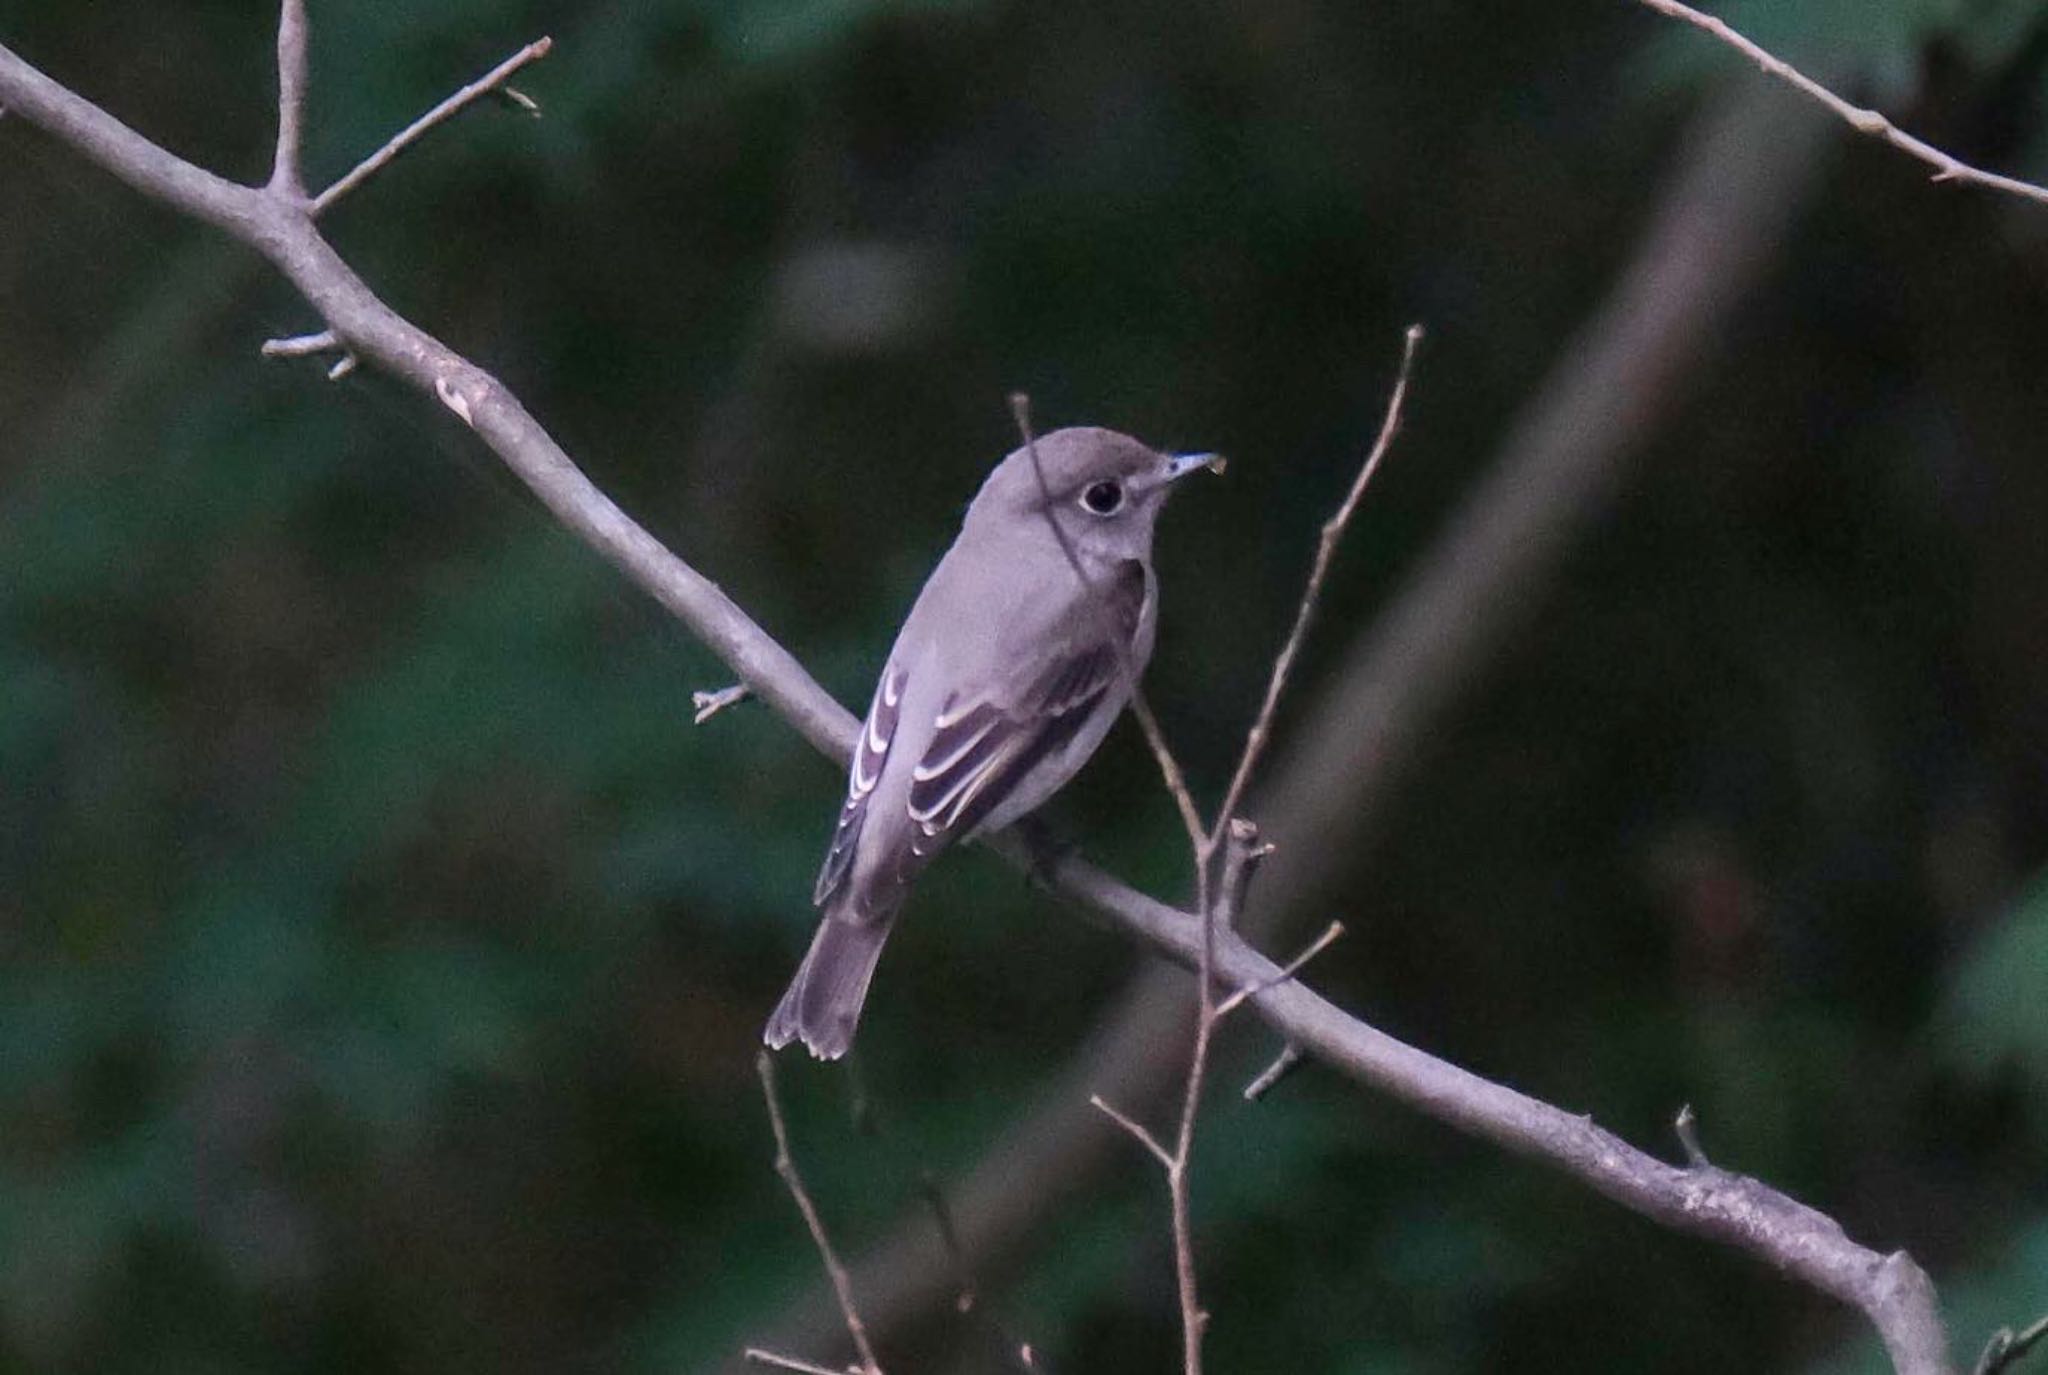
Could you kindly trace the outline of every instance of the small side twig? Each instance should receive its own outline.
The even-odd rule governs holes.
[[[830,1367],[760,1348],[750,1347],[744,1349],[743,1356],[749,1362],[774,1368],[797,1372],[801,1375],[849,1375],[845,1369]]]
[[[1150,1153],[1164,1167],[1170,1170],[1173,1164],[1173,1157],[1151,1131],[1098,1095],[1091,1095],[1089,1100],[1091,1105],[1119,1126]]]
[[[329,382],[339,382],[358,368],[358,357],[340,341],[335,331],[329,329],[305,335],[271,339],[264,342],[260,349],[262,356],[269,358],[302,358],[328,352],[337,352],[341,355],[326,371]]]
[[[1216,1016],[1220,1020],[1249,1000],[1295,978],[1299,972],[1346,932],[1342,921],[1332,921],[1319,936],[1270,978],[1239,988],[1217,1006]]]
[[[1994,1332],[1973,1368],[1973,1375],[2001,1375],[2015,1365],[2048,1337],[2048,1317],[2042,1317],[2016,1335],[2011,1327],[2002,1327]]]
[[[861,1375],[883,1375],[853,1297],[848,1272],[831,1244],[819,1214],[804,1185],[790,1149],[787,1130],[776,1087],[772,1056],[764,1050],[757,1058],[757,1073],[762,1086],[776,1148],[774,1167],[802,1215],[833,1288],[847,1331],[859,1357]],[[786,1368],[815,1370],[823,1368],[792,1364],[788,1360],[762,1351],[761,1356],[784,1364]],[[754,1349],[747,1352],[750,1359],[756,1359]]]
[[[746,684],[734,684],[719,690],[697,690],[692,693],[692,703],[694,710],[693,723],[702,726],[715,715],[748,699],[751,695],[751,690]]]
[[[485,75],[468,84],[427,111],[313,199],[308,210],[317,218],[437,127],[485,95],[500,89],[518,71],[545,57],[551,49],[553,40],[544,36],[515,53]],[[523,107],[533,107],[533,101],[522,96]]]
[[[260,347],[261,356],[268,358],[299,358],[336,350],[341,347],[335,331],[329,329],[303,335],[267,339]]]
[[[1270,1064],[1245,1086],[1241,1094],[1246,1101],[1255,1102],[1260,1100],[1295,1070],[1304,1061],[1305,1053],[1298,1042],[1288,1041]]]
[[[1704,31],[1748,58],[1764,72],[1784,82],[1825,107],[1860,134],[1875,137],[1934,168],[1933,181],[1970,183],[2048,205],[2048,188],[2011,177],[1982,170],[1898,128],[1880,112],[1853,104],[1727,25],[1724,21],[1674,0],[1639,0],[1646,8]]]
[[[1703,1148],[1698,1135],[1696,1114],[1690,1104],[1684,1104],[1673,1121],[1673,1130],[1679,1141],[1690,1168],[1700,1170],[1713,1169],[1712,1163]]]

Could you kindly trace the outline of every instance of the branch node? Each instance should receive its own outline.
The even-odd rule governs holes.
[[[753,693],[746,684],[737,683],[718,690],[698,690],[692,692],[692,703],[694,711],[693,723],[700,726],[722,711],[749,699]]]
[[[437,376],[434,380],[434,387],[437,398],[466,425],[474,428],[473,409],[471,401],[445,376]]]
[[[327,370],[326,377],[331,382],[339,382],[354,372],[358,366],[358,357],[352,352],[346,352]]]

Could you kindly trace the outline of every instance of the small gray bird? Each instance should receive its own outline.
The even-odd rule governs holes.
[[[1070,428],[1051,433],[1014,452],[996,466],[967,510],[962,531],[925,584],[889,652],[851,765],[849,788],[813,896],[824,913],[812,945],[765,1030],[765,1043],[777,1049],[799,1039],[819,1058],[838,1058],[850,1044],[879,954],[915,876],[948,844],[999,830],[1040,806],[1083,766],[1123,709],[1154,646],[1157,592],[1151,554],[1155,521],[1172,483],[1216,461],[1213,455],[1166,456],[1123,434],[1100,428]]]

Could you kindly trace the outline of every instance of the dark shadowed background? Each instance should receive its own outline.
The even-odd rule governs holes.
[[[1161,531],[1165,607],[1151,694],[1205,797],[1217,794],[1329,508],[1371,438],[1407,322],[1430,326],[1407,432],[1342,557],[1305,676],[1322,687],[1573,369],[1674,182],[1709,156],[1777,178],[1722,299],[1669,327],[1694,352],[1656,397],[1599,393],[1575,423],[1629,440],[1559,560],[1499,591],[1495,643],[1444,685],[1327,906],[1353,933],[1315,966],[1317,983],[1383,1027],[1662,1149],[1688,1100],[1710,1150],[1930,1265],[1963,1345],[2048,1303],[2048,210],[1927,182],[1926,169],[1785,102],[1732,160],[1698,132],[1762,88],[1735,56],[1622,0],[1514,6],[833,0],[315,0],[308,161],[323,183],[431,102],[544,31],[556,53],[520,80],[546,117],[487,104],[334,211],[337,245],[395,306],[500,373],[606,488],[854,703],[986,467],[1014,442],[1003,395],[1028,388],[1045,426],[1090,421],[1234,459],[1228,478],[1190,489]],[[316,323],[267,269],[12,118],[0,120],[0,1371],[712,1371],[819,1284],[818,1263],[775,1177],[752,1064],[758,1029],[808,938],[810,883],[842,780],[757,705],[691,726],[690,691],[730,680],[711,655],[552,523],[451,417],[385,379],[257,358],[260,340]],[[1256,1108],[1234,1093],[1273,1045],[1250,1018],[1231,1025],[1195,1183],[1215,1370],[1331,1372],[1869,1370],[1853,1317],[1743,1258],[1682,1237],[1309,1067]],[[963,1172],[1073,1056],[1143,957],[972,853],[932,873],[883,966],[852,1075],[791,1063],[783,1079],[800,1159],[848,1250],[921,1213],[920,1175]],[[2026,176],[2048,174],[2048,24],[2025,2],[1755,0],[1722,13],[1958,154]],[[0,41],[177,151],[245,180],[268,168],[274,11],[256,0],[0,0]],[[1171,1370],[1179,1353],[1162,1190],[1148,1161],[1123,1148],[1049,1206],[1028,1243],[979,1262],[987,1311],[1062,1372]],[[1121,729],[1057,810],[1091,855],[1164,898],[1186,887],[1185,846],[1134,731]],[[944,1312],[883,1349],[891,1372],[1003,1370],[985,1322]]]

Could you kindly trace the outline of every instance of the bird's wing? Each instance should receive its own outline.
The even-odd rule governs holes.
[[[814,890],[814,904],[822,906],[843,887],[850,873],[870,798],[882,774],[884,764],[898,728],[907,672],[892,662],[884,668],[857,744],[850,771],[848,791]]]
[[[1012,681],[991,684],[986,695],[945,697],[930,739],[911,776],[907,802],[910,827],[909,853],[901,858],[904,878],[951,841],[970,834],[1022,776],[1071,741],[1122,674],[1140,623],[1147,590],[1143,565],[1132,559],[1099,587],[1108,616],[1075,615],[1070,635],[1057,642],[1049,658],[1031,662]],[[1122,636],[1121,648],[1111,636]]]

